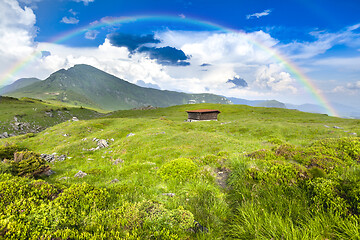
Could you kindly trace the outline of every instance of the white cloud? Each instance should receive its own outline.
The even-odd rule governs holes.
[[[294,41],[287,44],[280,44],[278,47],[281,51],[285,53],[293,59],[308,59],[319,55],[324,53],[336,45],[345,45],[349,47],[357,48],[360,47],[360,34],[353,31],[359,28],[360,24],[357,24],[340,31],[332,33],[324,31],[315,31],[308,33],[312,36],[317,40],[310,42],[302,42]]]
[[[70,13],[74,16],[75,16],[79,13],[76,12],[72,9],[70,9],[69,12]]]
[[[297,80],[293,79],[289,73],[284,71],[282,67],[278,64],[271,64],[268,66],[263,66],[259,68],[257,72],[256,77],[255,85],[262,89],[266,89],[277,92],[287,92],[296,93],[297,89],[295,85],[296,81]]]
[[[0,70],[0,84],[6,83],[13,80],[8,74],[13,67],[21,60],[33,53],[36,46],[33,40],[36,35],[37,28],[34,25],[36,21],[36,18],[31,8],[27,7],[21,8],[16,0],[2,0],[0,3]]]
[[[358,94],[360,91],[360,81],[358,81],[354,82],[346,83],[345,85],[341,86],[337,86],[331,91],[334,93],[344,93],[353,95],[354,94]]]
[[[91,40],[97,39],[96,38],[99,33],[99,31],[95,30],[90,30],[85,33],[85,38]]]
[[[78,2],[82,2],[85,4],[83,5],[87,5],[91,2],[94,2],[96,0],[74,0],[73,1]]]
[[[332,70],[336,69],[340,71],[344,71],[349,72],[349,71],[354,72],[360,72],[360,67],[359,69],[360,63],[360,57],[328,57],[330,58],[325,58],[317,60],[312,61],[312,65],[321,66],[325,66],[331,68]]]
[[[263,11],[263,12],[251,14],[246,16],[247,19],[258,18],[269,15],[272,11],[273,10],[268,9],[266,10]]]
[[[61,21],[60,22],[67,24],[77,24],[79,21],[80,20],[74,17],[68,17],[70,18],[66,17],[63,17]]]

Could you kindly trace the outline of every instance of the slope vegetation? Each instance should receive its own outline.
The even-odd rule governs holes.
[[[7,196],[0,199],[0,236],[5,238],[28,239],[232,239],[347,239],[360,237],[358,199],[360,147],[360,140],[354,134],[360,134],[360,121],[276,108],[258,108],[236,105],[201,104],[176,106],[161,109],[117,111],[97,119],[61,123],[33,136],[26,135],[0,140],[0,158],[9,158],[0,164],[0,196]],[[187,115],[185,110],[204,109],[220,109],[219,121],[203,122],[185,122]],[[41,161],[37,154],[53,154],[68,157],[48,162]],[[53,172],[49,177],[41,176],[48,166]],[[34,161],[40,166],[41,171],[32,170]],[[12,159],[11,152],[21,151],[15,155],[17,160]],[[31,156],[22,152],[26,149],[33,152]]]

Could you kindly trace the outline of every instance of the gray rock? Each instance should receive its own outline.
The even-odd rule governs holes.
[[[49,162],[53,162],[57,159],[55,159],[55,155],[51,154],[41,154],[40,157],[46,161]]]
[[[161,195],[173,197],[175,196],[175,193],[164,193]]]
[[[54,154],[42,154],[39,156],[45,160],[45,161],[53,163],[53,162],[60,161],[64,161],[67,157],[68,156],[64,155],[57,156],[56,153],[52,153]]]
[[[81,178],[82,178],[88,174],[80,170],[79,172],[74,175],[74,177]]]
[[[56,173],[54,172],[56,171],[54,171],[50,169],[48,170],[42,174],[46,176],[50,176]]]
[[[74,117],[73,116],[72,121],[78,121],[80,120],[76,117]]]
[[[350,135],[357,136],[357,133],[349,133]]]
[[[333,128],[338,129],[344,129],[342,127],[334,126],[333,127]]]
[[[114,179],[111,181],[109,182],[112,184],[119,182],[119,180],[115,178],[116,179]]]
[[[124,162],[122,159],[117,159],[112,163],[115,165],[117,165]]]
[[[329,126],[328,125],[324,125],[324,127],[329,128]]]
[[[109,147],[109,144],[106,140],[102,139],[100,140],[98,140],[97,143],[98,147],[101,148],[105,148]]]
[[[126,136],[129,137],[136,135],[133,133],[130,133]]]
[[[66,160],[67,156],[65,155],[61,155],[58,157],[58,161],[62,161]]]
[[[66,180],[71,178],[69,177],[63,177],[58,180]]]

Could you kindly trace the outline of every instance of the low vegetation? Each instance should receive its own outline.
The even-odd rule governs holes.
[[[283,109],[256,108],[244,106],[203,104],[144,110],[134,110],[114,112],[92,120],[67,121],[32,135],[28,134],[0,140],[0,238],[11,239],[355,239],[360,238],[359,224],[360,174],[360,139],[354,134],[360,134],[360,120],[343,119]],[[202,108],[220,109],[219,121],[187,123],[185,110]],[[43,160],[40,154],[66,155],[67,159],[48,162]],[[108,146],[96,149],[99,139],[107,141]],[[55,172],[49,176],[42,174],[49,170]],[[88,174],[75,177],[79,171]]]

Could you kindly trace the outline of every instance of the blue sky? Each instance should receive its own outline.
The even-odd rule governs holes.
[[[46,78],[51,72],[80,63],[90,64],[133,83],[164,89],[191,92],[211,92],[228,96],[249,99],[276,99],[281,101],[299,104],[304,103],[318,103],[292,71],[267,51],[258,46],[255,42],[279,53],[292,64],[297,66],[329,101],[359,107],[360,93],[360,2],[356,0],[272,0],[235,1],[227,0],[218,1],[190,0],[131,0],[0,0],[0,34],[0,46],[0,73],[3,79],[9,68],[35,51],[47,52],[40,58],[35,59],[22,70],[7,78],[8,83],[20,77],[33,77]],[[54,42],[54,38],[67,32],[118,17],[155,16],[171,16],[176,20],[156,19],[141,20],[93,29],[60,42]],[[225,31],[212,25],[222,26],[235,32]],[[211,24],[196,24],[197,19]],[[239,81],[246,84],[235,85]]]

